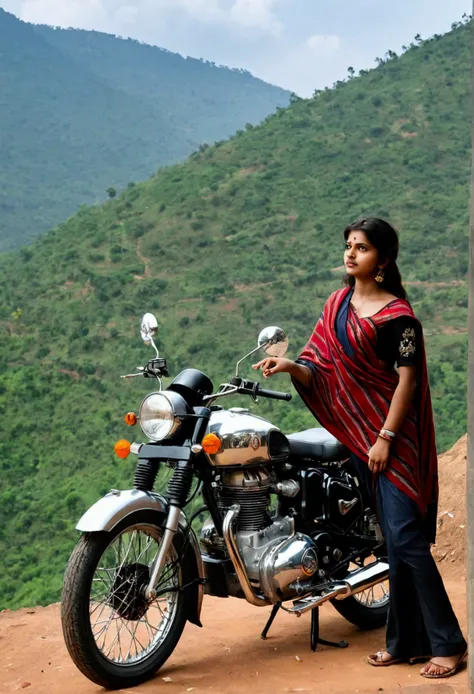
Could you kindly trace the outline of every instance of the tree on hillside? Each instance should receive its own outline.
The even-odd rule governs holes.
[[[293,104],[297,102],[302,100],[302,99],[299,95],[294,92],[293,91],[290,95],[290,104]]]

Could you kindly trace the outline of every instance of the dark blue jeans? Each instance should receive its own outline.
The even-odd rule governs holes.
[[[453,656],[465,651],[466,644],[437,567],[430,551],[430,546],[423,529],[423,517],[416,503],[389,481],[383,474],[377,479],[376,494],[377,512],[387,547],[390,585],[390,602],[386,638],[386,649],[395,658],[409,658],[419,656]],[[367,501],[372,500],[372,474],[364,461],[354,456],[352,460]]]

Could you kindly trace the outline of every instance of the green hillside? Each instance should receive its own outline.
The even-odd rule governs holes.
[[[255,125],[278,106],[287,106],[289,99],[288,92],[253,77],[245,70],[233,70],[205,61],[189,58],[130,39],[121,41],[114,36],[94,31],[54,29],[46,26],[34,27],[50,44],[113,88],[135,98],[153,99],[167,117],[167,121],[172,124],[194,144],[210,142],[233,135],[238,127],[242,127],[247,121]]]
[[[255,343],[259,329],[268,324],[280,324],[290,335],[290,356],[296,356],[308,337],[328,293],[340,286],[344,226],[362,213],[387,217],[401,230],[401,267],[412,303],[425,328],[440,450],[448,448],[465,430],[468,205],[470,174],[470,25],[464,25],[442,37],[436,37],[362,75],[277,112],[258,127],[239,132],[234,138],[194,154],[187,162],[162,171],[147,182],[128,188],[121,197],[79,213],[21,252],[0,258],[1,306],[0,365],[1,446],[0,541],[3,569],[0,581],[0,607],[45,603],[58,598],[64,564],[76,536],[73,525],[84,509],[109,488],[131,486],[134,460],[121,462],[111,453],[115,440],[124,436],[139,439],[139,431],[130,431],[123,422],[123,413],[138,406],[149,382],[119,380],[151,355],[138,336],[139,319],[146,309],[155,312],[162,327],[158,340],[163,355],[168,357],[172,375],[187,365],[205,370],[217,384],[231,375],[236,359]],[[262,402],[257,408],[288,432],[313,425],[313,419],[296,397],[291,404]],[[273,385],[283,390],[289,383],[281,376]]]
[[[0,160],[0,251],[18,248],[77,210],[81,204],[103,200],[109,187],[124,188],[128,182],[148,178],[160,167],[182,160],[205,142],[226,138],[248,122],[257,123],[278,107],[288,104],[289,93],[253,78],[249,73],[215,66],[199,60],[185,58],[161,49],[95,32],[55,29],[27,24],[0,9],[0,141],[2,153]]]

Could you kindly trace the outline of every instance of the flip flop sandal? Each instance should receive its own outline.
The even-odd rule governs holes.
[[[467,648],[460,656],[455,664],[452,668],[438,664],[432,660],[429,662],[437,667],[442,668],[447,672],[436,673],[438,674],[421,673],[420,672],[421,676],[429,679],[438,679],[447,678],[455,675],[461,665],[463,661],[466,657],[468,652]]]
[[[392,665],[399,664],[405,662],[403,659],[390,657],[392,658],[389,660],[383,660],[383,655],[385,651],[380,651],[367,657],[366,662],[371,665],[375,667],[387,667]]]

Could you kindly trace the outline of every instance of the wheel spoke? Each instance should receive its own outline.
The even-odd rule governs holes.
[[[152,625],[150,623],[148,619],[148,612],[146,612],[144,616],[145,622],[147,626],[147,628],[154,631],[158,631],[158,629]]]
[[[147,543],[144,548],[140,553],[136,560],[137,564],[138,563],[145,557],[148,550],[153,544],[153,540],[152,538],[148,538]],[[149,563],[151,562],[146,562]]]
[[[101,601],[103,602],[99,602],[93,610],[90,610],[90,618],[94,614],[99,607],[103,607],[102,608],[98,616],[98,619],[100,619],[102,615],[103,611],[107,605],[107,602],[105,601]]]
[[[131,637],[129,649],[127,653],[126,660],[130,659],[131,653],[132,645],[135,645],[136,656],[137,654],[138,656],[138,651],[137,651],[135,641],[134,639],[136,631],[138,627],[138,621],[135,625],[133,633],[132,633],[127,624],[127,629],[128,629],[131,635]]]
[[[117,628],[117,633],[115,637],[109,647],[107,653],[105,653],[105,656],[108,657],[116,643],[118,643],[119,647],[119,663],[120,661],[120,635],[125,628],[125,624],[123,623],[119,628],[118,621],[119,620],[115,620],[116,630]]]
[[[110,621],[108,620],[104,620],[104,622],[100,622],[105,625],[96,633],[93,630],[94,637],[97,642],[98,640],[102,634],[106,631],[110,623]]]

